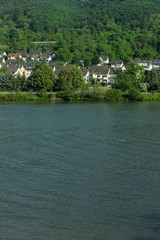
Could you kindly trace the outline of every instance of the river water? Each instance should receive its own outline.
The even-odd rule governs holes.
[[[7,240],[160,240],[160,103],[136,103],[114,104],[6,104],[0,104],[0,227],[0,240]]]

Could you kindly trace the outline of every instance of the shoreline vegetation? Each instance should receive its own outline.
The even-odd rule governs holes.
[[[52,68],[45,63],[42,63],[34,67],[31,74],[28,78],[19,75],[15,76],[4,68],[0,69],[0,102],[6,101],[25,102],[31,101],[60,102],[117,102],[140,101],[160,101],[160,70],[145,73],[144,67],[138,65],[137,63],[131,62],[128,67],[127,72],[119,72],[110,85],[107,81],[103,87],[98,78],[94,79],[92,76],[88,82],[83,76],[81,69],[75,66],[70,69],[63,69],[58,72],[60,73],[55,73]]]
[[[104,89],[98,89],[96,92],[95,90],[89,91],[84,93],[83,91],[73,91],[67,92],[63,91],[57,92],[0,92],[0,102],[43,102],[52,103],[73,102],[90,102],[95,103],[106,102],[118,102],[131,102],[156,101],[160,101],[160,94],[158,93],[142,93],[136,92],[124,93],[120,90],[114,89],[108,89],[104,91]]]

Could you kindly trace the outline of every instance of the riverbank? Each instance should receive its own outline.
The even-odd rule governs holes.
[[[8,102],[12,101],[17,102],[33,102],[46,101],[50,102],[53,101],[57,102],[62,100],[58,98],[56,98],[56,93],[48,93],[26,92],[1,92],[0,95],[0,102]]]
[[[49,92],[45,93],[31,92],[0,92],[0,102],[51,102],[55,103],[67,101],[68,102],[72,101],[77,102],[118,102],[139,101],[160,101],[160,94],[156,93],[127,93],[123,93],[119,90],[113,89],[111,89],[107,91],[96,91],[84,93],[82,92],[61,92],[53,93]]]

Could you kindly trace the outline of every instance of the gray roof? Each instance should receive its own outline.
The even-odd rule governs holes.
[[[110,69],[109,75],[117,75],[119,71],[116,71],[112,69]]]
[[[100,66],[92,65],[94,66],[90,66],[87,68],[90,72],[101,71],[108,69],[107,66]]]
[[[54,53],[53,52],[45,51],[47,52],[43,52],[42,55],[44,57],[48,57],[53,56]]]
[[[22,64],[11,64],[9,65],[5,65],[5,69],[6,67],[10,72],[14,74],[18,69],[22,67]]]
[[[151,63],[151,60],[138,60],[134,59],[136,60],[132,60],[129,62],[142,63],[147,63],[147,64]]]
[[[160,59],[154,59],[153,61],[152,59],[152,64],[155,65],[160,65]]]
[[[118,64],[122,64],[123,62],[123,60],[113,60],[111,63],[111,65]]]
[[[29,52],[29,56],[32,57],[41,57],[42,55],[42,51],[40,50],[37,50]]]
[[[57,62],[56,60],[52,60],[50,61],[49,62],[50,67],[51,66],[55,66]]]
[[[108,68],[105,66],[90,66],[92,67],[88,67],[88,72],[89,70],[90,74],[99,74],[103,75],[104,74],[108,74],[109,72],[109,68]]]
[[[109,57],[107,56],[98,56],[104,60],[102,61],[107,61]]]
[[[55,73],[58,74],[60,73],[58,72],[61,72],[63,70],[69,70],[69,71],[74,67],[72,66],[56,66]]]
[[[3,55],[5,52],[6,51],[0,51],[0,55]]]
[[[7,65],[14,64],[14,66],[16,61],[14,59],[12,60],[7,60]]]
[[[21,53],[21,56],[24,57],[28,58],[29,57],[29,53],[24,51],[20,51],[19,53]]]
[[[83,70],[82,73],[83,77],[85,77],[86,76],[88,71],[87,70]]]
[[[104,75],[109,73],[109,69],[102,69],[100,70],[101,69],[94,71],[96,72],[91,72],[97,74]]]
[[[40,64],[40,62],[36,61],[30,61],[23,64],[23,65],[26,70],[31,70],[36,66]]]

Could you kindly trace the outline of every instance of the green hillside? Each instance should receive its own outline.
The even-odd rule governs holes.
[[[121,59],[127,61],[133,58],[149,59],[156,58],[160,58],[160,0],[75,0],[13,0],[0,0],[0,46],[7,45],[7,51],[14,51],[23,50],[28,51],[38,47],[31,42],[47,40],[50,41],[56,40],[56,44],[49,46],[43,46],[44,49],[48,48],[52,50],[56,51],[58,58],[69,62],[79,64],[80,60],[84,60],[86,66],[96,63],[98,55],[109,55],[111,59]]]

